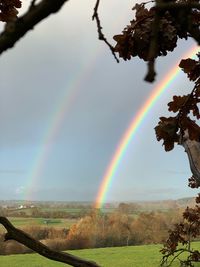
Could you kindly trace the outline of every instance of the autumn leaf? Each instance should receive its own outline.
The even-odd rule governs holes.
[[[127,58],[129,61],[131,58],[131,52],[129,51],[133,50],[129,47],[132,45],[130,33],[126,32],[123,34],[115,35],[113,38],[117,43],[114,49],[116,50],[114,51],[119,53],[119,57],[122,57],[126,62]]]
[[[178,96],[174,95],[176,96],[173,96],[173,101],[169,102],[168,105],[169,106],[168,110],[171,111],[175,112],[179,111],[186,102],[190,95],[188,94],[189,95]]]
[[[182,68],[182,69],[187,75],[189,79],[193,81],[198,80],[196,79],[200,77],[200,66],[198,61],[188,58],[189,59],[184,59],[180,61],[179,67]]]
[[[179,141],[179,137],[177,133],[178,131],[178,122],[176,117],[168,117],[170,118],[161,117],[159,122],[155,129],[157,140],[159,141],[163,139],[163,144],[165,148],[166,151],[169,151],[173,149],[174,147],[174,143]]]
[[[11,0],[7,1],[3,0],[0,0],[0,21],[7,22],[12,20],[16,18],[18,13],[17,9],[21,8],[21,1],[19,0]]]
[[[189,187],[194,189],[195,188],[199,188],[200,184],[196,182],[198,181],[193,177],[195,176],[193,176],[189,178],[188,181],[188,185]],[[197,203],[200,203],[200,202],[197,201]],[[200,201],[200,198],[199,199]]]

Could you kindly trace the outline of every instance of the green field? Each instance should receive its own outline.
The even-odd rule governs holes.
[[[90,249],[71,251],[72,254],[95,261],[103,267],[158,267],[160,262],[161,254],[158,252],[162,245],[147,245],[143,246],[134,246],[126,247],[108,248]],[[40,256],[35,254],[27,254],[25,255],[18,255],[4,256],[0,256],[0,267],[54,267],[69,266],[64,264],[51,261]],[[200,247],[200,242],[196,242],[194,245],[195,249]],[[176,262],[171,266],[175,267],[179,267],[179,263]],[[199,267],[200,263],[196,263],[195,267]]]
[[[69,228],[78,221],[76,220],[78,219],[65,219],[61,218],[55,219],[37,218],[32,218],[14,217],[10,217],[8,218],[15,227],[35,226],[41,226],[58,227]],[[0,227],[0,229],[2,228],[4,227]]]

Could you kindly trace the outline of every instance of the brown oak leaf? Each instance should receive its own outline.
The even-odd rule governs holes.
[[[168,110],[171,111],[176,112],[180,110],[181,108],[185,103],[190,95],[188,94],[189,95],[178,96],[174,95],[176,96],[173,96],[173,101],[169,102],[168,105],[169,106]]]
[[[193,81],[194,81],[198,78],[200,77],[200,67],[199,62],[193,59],[187,58],[189,59],[184,59],[180,61],[179,67],[183,69],[182,70],[186,73],[187,73],[188,78]]]
[[[174,143],[179,141],[179,135],[177,134],[178,130],[178,122],[176,117],[171,117],[167,118],[165,117],[161,117],[159,122],[155,129],[157,140],[159,141],[163,139],[163,144],[165,148],[166,151],[169,151],[173,149],[174,147]]]

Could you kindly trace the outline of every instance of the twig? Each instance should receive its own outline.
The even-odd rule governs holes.
[[[105,42],[107,44],[111,51],[114,57],[117,62],[118,63],[119,63],[119,59],[117,57],[115,53],[115,49],[114,48],[107,40],[104,35],[102,31],[102,28],[98,13],[98,11],[100,0],[97,0],[94,8],[94,12],[92,18],[92,20],[96,20],[98,35],[99,40],[101,40]]]
[[[171,252],[168,254],[164,256],[163,257],[161,262],[161,266],[163,266],[168,267],[172,265],[172,264],[175,260],[177,258],[183,253],[185,252],[192,253],[190,254],[195,253],[191,250],[182,248],[180,249],[178,249],[172,252]],[[169,265],[164,265],[162,264],[167,264],[168,258],[173,255],[175,254],[173,253],[177,253],[177,255],[175,255],[172,259],[168,264]]]
[[[5,235],[5,241],[9,240],[13,240],[17,241],[38,253],[43,256],[52,260],[65,263],[76,267],[101,267],[98,265],[94,262],[85,260],[75,256],[68,253],[61,252],[55,251],[49,248],[40,242],[34,239],[23,231],[14,227],[8,219],[4,217],[0,217],[0,224],[1,224],[6,228],[7,232]]]

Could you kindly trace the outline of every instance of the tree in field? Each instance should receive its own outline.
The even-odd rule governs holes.
[[[146,3],[139,3],[134,6],[135,16],[128,26],[126,26],[121,34],[117,34],[113,37],[116,42],[114,46],[110,44],[103,33],[100,19],[98,11],[100,0],[97,0],[94,9],[94,13],[92,19],[96,21],[98,34],[99,39],[106,43],[117,61],[119,62],[118,55],[125,60],[129,60],[137,56],[146,62],[148,67],[145,80],[149,82],[153,82],[156,76],[155,63],[157,57],[162,56],[166,56],[169,51],[173,51],[177,45],[178,39],[183,39],[193,38],[199,45],[200,41],[200,0],[153,0]],[[200,101],[200,54],[198,54],[197,60],[189,59],[181,60],[180,67],[194,84],[193,89],[189,91],[187,95],[173,97],[172,101],[168,104],[169,110],[176,114],[169,117],[161,117],[159,122],[155,129],[158,141],[163,140],[163,145],[166,151],[172,150],[175,144],[182,145],[187,153],[192,173],[192,177],[189,180],[189,186],[193,188],[200,186],[200,130],[198,123],[200,116],[198,105]],[[18,10],[23,3],[23,0],[0,0],[0,20],[6,25],[0,36],[0,54],[12,47],[30,30],[37,24],[50,15],[59,11],[67,0],[42,0],[40,1],[32,0],[26,13],[20,17],[17,16]],[[169,257],[177,258],[180,253],[187,252],[189,256],[183,264],[186,266],[192,266],[193,262],[200,261],[200,252],[192,250],[190,244],[191,240],[199,235],[200,217],[200,211],[198,206],[199,200],[197,196],[197,206],[193,209],[186,209],[183,215],[184,219],[182,224],[176,225],[175,229],[170,232],[169,238],[162,252],[164,254],[162,264],[168,264]],[[13,239],[25,245],[46,257],[69,264],[73,266],[99,266],[95,263],[84,260],[65,253],[59,253],[49,249],[23,232],[17,229],[4,217],[0,217],[0,222],[6,229],[5,240]],[[177,246],[181,242],[185,247],[180,250]]]

